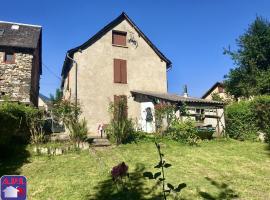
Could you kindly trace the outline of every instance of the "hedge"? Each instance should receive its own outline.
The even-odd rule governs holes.
[[[258,138],[258,132],[260,131],[266,134],[266,140],[269,141],[269,133],[270,127],[269,129],[270,119],[270,96],[259,96],[249,100],[242,100],[239,102],[235,102],[227,106],[225,110],[226,129],[226,133],[231,137],[235,139],[242,140],[254,140]]]

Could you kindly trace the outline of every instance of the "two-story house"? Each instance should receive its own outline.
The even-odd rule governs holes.
[[[42,72],[42,30],[41,26],[0,21],[0,100],[6,98],[9,100],[22,102],[36,106],[38,106],[39,86],[40,76]]]
[[[63,66],[62,75],[63,79],[62,86],[64,94],[64,98],[70,98],[74,99],[75,95],[75,67],[72,66],[75,64],[68,56],[75,60],[78,66],[77,77],[77,95],[83,111],[82,115],[88,122],[89,129],[92,133],[96,133],[98,125],[102,123],[109,123],[109,118],[108,109],[109,103],[114,101],[117,97],[122,96],[127,99],[128,109],[128,116],[134,119],[140,118],[141,110],[139,102],[134,101],[131,95],[132,90],[154,91],[163,93],[167,93],[167,71],[171,66],[171,61],[162,54],[157,48],[126,14],[122,14],[102,29],[96,34],[83,44],[73,49],[69,50]]]
[[[174,104],[178,107],[184,104],[188,104],[192,110],[196,110],[190,116],[196,118],[197,115],[203,116],[201,122],[205,117],[204,112],[210,112],[209,116],[215,119],[212,126],[218,127],[218,133],[222,129],[221,118],[222,112],[216,110],[222,110],[223,104],[219,102],[209,101],[196,98],[191,98],[187,96],[180,96],[167,93],[167,72],[172,66],[171,61],[163,54],[157,48],[126,14],[122,14],[103,28],[96,34],[83,44],[68,51],[63,65],[61,86],[65,99],[73,100],[77,98],[82,110],[82,116],[87,120],[89,130],[91,134],[97,134],[99,125],[109,123],[110,119],[108,111],[109,103],[117,101],[121,97],[126,99],[128,107],[128,117],[133,118],[136,123],[138,128],[148,132],[155,132],[155,120],[148,123],[147,116],[150,112],[154,117],[155,104],[160,102]],[[206,125],[212,121],[205,120]]]

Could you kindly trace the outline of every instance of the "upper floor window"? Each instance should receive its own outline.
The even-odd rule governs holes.
[[[126,37],[127,33],[125,32],[117,31],[113,31],[112,34],[112,44],[115,45],[126,46]]]
[[[121,83],[126,84],[127,82],[127,61],[125,60],[118,59],[114,59],[114,83]]]
[[[6,63],[14,63],[15,61],[15,57],[14,53],[8,53],[8,52],[4,54],[4,60],[2,60]]]
[[[218,92],[220,93],[224,93],[224,88],[222,86],[218,86]]]

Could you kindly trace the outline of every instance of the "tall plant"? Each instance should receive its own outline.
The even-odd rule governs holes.
[[[186,187],[186,185],[185,183],[181,183],[177,186],[176,187],[166,181],[165,174],[165,169],[166,169],[172,166],[170,163],[166,162],[164,158],[164,154],[161,151],[161,149],[160,144],[159,144],[155,142],[155,145],[157,149],[159,157],[159,160],[158,164],[153,168],[155,168],[159,169],[159,171],[153,174],[152,172],[145,172],[144,171],[143,176],[152,180],[156,180],[157,185],[162,184],[162,195],[164,200],[166,200],[168,196],[172,193],[176,194],[175,195],[181,191],[182,189]]]
[[[117,145],[127,142],[132,139],[134,131],[133,123],[131,119],[128,119],[127,112],[127,103],[125,99],[124,98],[120,98],[117,102],[113,103],[110,103],[109,107],[109,111],[111,115],[111,120],[109,125],[107,128],[107,134],[109,138],[115,141]]]
[[[70,133],[71,140],[77,145],[80,141],[84,141],[86,139],[88,131],[87,127],[87,123],[85,119],[81,120],[79,120],[79,115],[82,113],[79,105],[76,106],[73,102],[64,100],[63,100],[56,102],[54,105],[53,112],[56,117],[63,122],[68,129]]]

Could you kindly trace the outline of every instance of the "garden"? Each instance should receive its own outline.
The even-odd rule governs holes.
[[[145,199],[270,199],[270,171],[269,166],[270,162],[269,135],[269,112],[270,98],[266,96],[259,96],[252,100],[232,103],[226,107],[226,118],[227,122],[226,137],[209,139],[201,138],[193,120],[181,121],[171,115],[174,107],[167,105],[159,105],[155,116],[158,120],[165,117],[170,120],[166,129],[159,122],[156,134],[147,134],[136,130],[133,121],[127,118],[125,101],[120,99],[117,104],[110,104],[109,109],[111,116],[111,121],[106,131],[112,145],[108,147],[93,147],[87,137],[87,130],[86,121],[80,118],[80,107],[66,101],[55,102],[54,114],[64,122],[69,132],[70,137],[68,141],[50,141],[47,133],[43,129],[43,116],[42,111],[22,104],[6,102],[0,104],[1,124],[1,144],[0,175],[9,174],[17,174],[26,175],[28,182],[28,199]],[[260,133],[264,133],[264,142],[259,141]],[[83,143],[90,143],[86,148],[81,148]],[[62,153],[57,153],[61,149]]]

